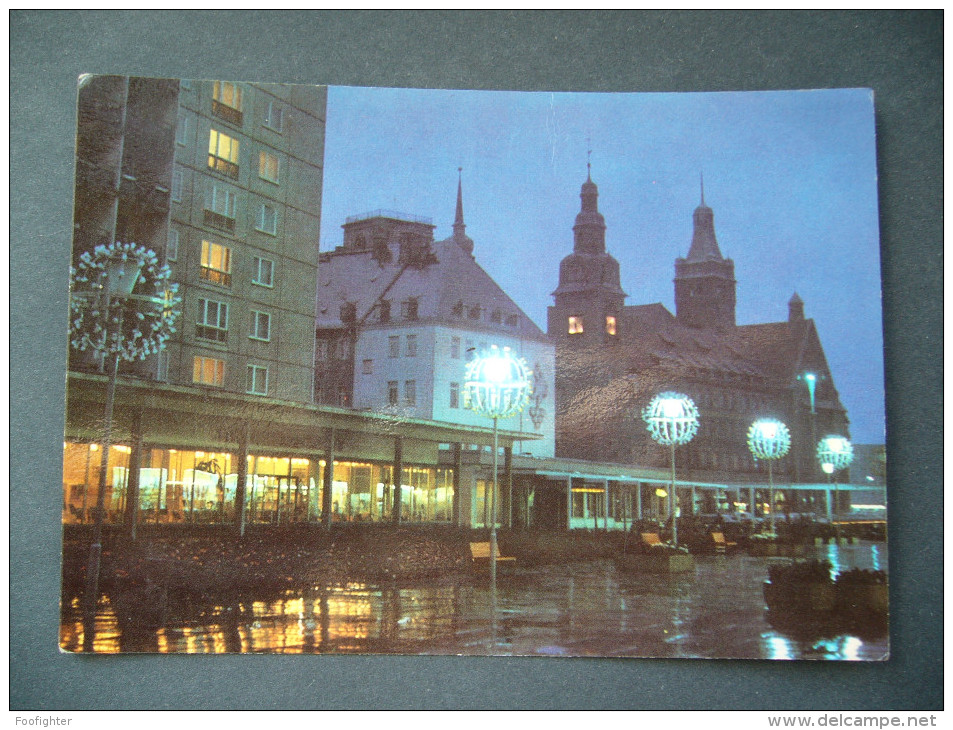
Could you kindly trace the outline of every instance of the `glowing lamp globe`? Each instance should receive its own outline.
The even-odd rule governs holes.
[[[819,442],[817,448],[817,458],[826,473],[832,473],[847,467],[853,462],[853,450],[851,442],[844,437],[835,435],[827,435]],[[827,465],[830,465],[830,471],[827,470]]]
[[[790,432],[784,423],[776,419],[760,419],[752,424],[748,431],[747,440],[749,449],[756,458],[767,460],[775,460],[784,456],[789,452],[791,444]]]
[[[532,373],[524,360],[513,355],[508,347],[500,348],[493,345],[489,350],[474,359],[467,365],[463,391],[464,406],[479,414],[493,418],[506,418],[518,414],[528,405],[532,391]]]
[[[697,431],[699,413],[693,401],[687,396],[672,392],[665,392],[656,396],[642,412],[642,417],[652,438],[661,445],[682,445],[691,441]]]

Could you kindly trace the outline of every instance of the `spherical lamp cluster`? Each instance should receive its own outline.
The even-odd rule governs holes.
[[[493,418],[506,418],[518,414],[528,405],[532,391],[532,373],[524,359],[516,357],[507,347],[501,348],[493,345],[489,350],[474,359],[467,365],[464,382],[463,401],[465,407],[479,414]]]
[[[661,445],[685,445],[697,434],[699,413],[693,401],[687,396],[672,392],[665,392],[655,396],[642,413],[642,417],[652,438]]]
[[[752,424],[748,431],[747,440],[749,449],[756,458],[767,460],[775,460],[784,456],[789,452],[791,444],[790,432],[784,423],[776,419],[760,419]]]
[[[851,442],[843,436],[829,435],[822,438],[817,447],[817,458],[825,472],[829,474],[847,467],[853,462],[853,450]]]

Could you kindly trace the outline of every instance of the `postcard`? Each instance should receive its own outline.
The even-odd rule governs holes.
[[[60,647],[65,652],[393,654],[429,655],[884,660],[889,656],[884,381],[874,102],[870,89],[700,93],[567,93],[327,87],[215,80],[85,76],[79,80],[62,514],[63,548]]]

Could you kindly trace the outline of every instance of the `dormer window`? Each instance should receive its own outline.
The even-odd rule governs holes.
[[[467,313],[468,318],[472,320],[479,320],[480,318],[481,307],[478,305],[474,305],[468,308]]]
[[[418,319],[418,300],[415,298],[411,298],[401,303],[403,304],[401,306],[403,319],[412,321]]]
[[[458,317],[463,316],[464,305],[462,301],[463,300],[459,300],[453,307],[451,311],[452,315]]]
[[[568,321],[568,334],[581,334],[584,332],[583,325],[583,321],[581,316],[569,316]]]

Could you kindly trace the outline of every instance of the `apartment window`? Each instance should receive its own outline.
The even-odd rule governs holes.
[[[173,202],[182,202],[184,182],[184,175],[182,170],[175,169],[172,174],[171,187],[171,198]]]
[[[389,352],[389,358],[395,358],[399,357],[400,349],[400,340],[399,336],[391,336],[388,338]]]
[[[490,319],[492,323],[498,324],[502,322],[502,311],[498,308],[494,308],[491,313]]]
[[[249,338],[264,341],[270,341],[270,327],[271,315],[267,313],[253,310],[251,313],[251,325]]]
[[[168,230],[166,252],[166,261],[171,262],[177,261],[179,242],[179,232],[176,228],[170,227]]]
[[[460,351],[461,341],[459,337],[452,337],[450,345],[450,354],[451,358],[458,359],[460,358]]]
[[[207,357],[195,356],[193,360],[193,382],[195,383],[215,386],[220,387],[224,386],[225,363],[223,360]]]
[[[259,157],[259,177],[273,183],[278,184],[279,180],[279,172],[280,162],[277,156],[261,149]]]
[[[467,313],[468,318],[472,320],[480,320],[480,315],[481,307],[478,305],[474,305],[468,308]]]
[[[616,316],[606,315],[606,333],[611,336],[616,336]]]
[[[343,407],[349,407],[350,401],[350,395],[347,387],[342,385],[338,387],[337,392],[338,396],[337,401],[338,406]]]
[[[398,391],[398,381],[388,381],[387,388],[388,386],[388,404],[394,406],[398,405],[399,396]]]
[[[202,244],[200,274],[201,278],[207,281],[224,286],[231,286],[231,250],[228,246],[208,241],[203,239]]]
[[[176,140],[177,144],[184,145],[188,143],[189,123],[190,120],[187,112],[180,110],[177,117]]]
[[[416,406],[416,380],[409,380],[404,383],[405,404],[408,406]]]
[[[279,133],[283,131],[283,109],[276,101],[269,101],[266,107],[263,125],[271,130]]]
[[[349,359],[350,353],[350,343],[348,337],[342,337],[337,342],[337,359],[342,361]]]
[[[198,299],[199,310],[196,328],[196,337],[221,343],[227,343],[228,313],[228,303],[204,299]]]
[[[373,359],[364,359],[362,363],[362,373],[365,375],[373,375]]]
[[[451,382],[450,385],[450,392],[449,407],[454,409],[459,408],[459,383]]]
[[[328,342],[325,340],[317,340],[316,343],[316,353],[315,351],[316,360],[320,361],[324,361],[328,359]]]
[[[418,301],[415,297],[402,302],[402,317],[407,320],[418,320]]]
[[[237,84],[230,82],[214,81],[212,109],[213,114],[235,125],[242,125],[243,117],[241,110],[242,106],[242,90]]]
[[[268,395],[268,367],[253,365],[248,365],[247,369],[246,392],[258,395]]]
[[[234,233],[237,201],[237,192],[222,185],[212,185],[206,193],[204,223],[209,226]]]
[[[583,322],[581,316],[570,316],[568,319],[568,334],[579,334],[583,333]]]
[[[239,177],[239,140],[217,130],[211,128],[209,143],[208,166],[209,168],[235,179]]]
[[[273,287],[273,281],[274,263],[272,260],[259,257],[254,257],[254,272],[252,278],[252,283],[260,286]]]
[[[276,210],[273,206],[266,204],[261,204],[256,219],[256,229],[263,232],[273,235],[277,235],[277,214]]]
[[[416,357],[417,353],[417,335],[406,335],[406,348],[405,352],[407,357]]]

